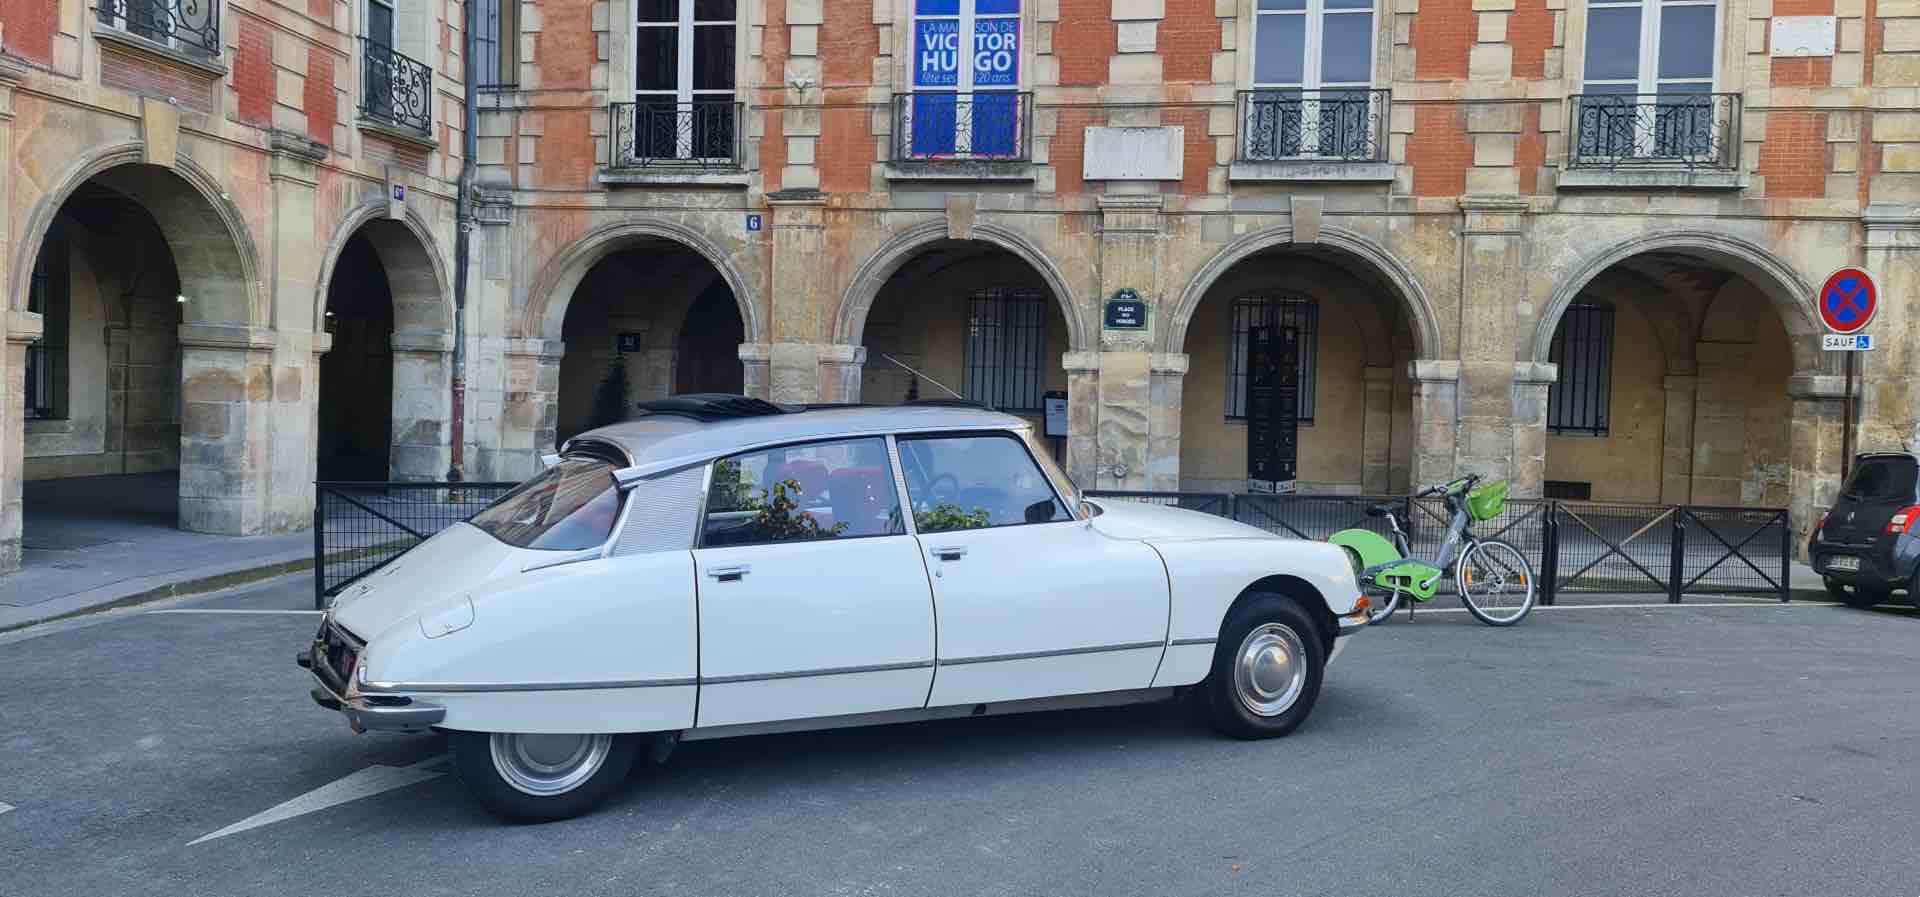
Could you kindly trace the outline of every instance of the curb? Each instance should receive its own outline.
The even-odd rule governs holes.
[[[241,566],[216,573],[156,584],[95,601],[85,600],[83,596],[129,584],[122,583],[72,595],[48,603],[75,605],[42,616],[11,622],[0,622],[0,633],[110,610],[168,599],[212,592],[313,570],[314,558],[308,553],[296,559],[271,560],[264,563],[252,562],[252,566]]]

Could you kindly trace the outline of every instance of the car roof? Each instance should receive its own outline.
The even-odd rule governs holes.
[[[694,414],[653,411],[638,418],[581,433],[568,441],[566,449],[587,441],[611,443],[625,452],[634,466],[715,458],[755,447],[855,435],[991,428],[1013,430],[1031,428],[1028,420],[979,407],[958,405],[923,405],[877,406],[852,405],[799,408],[770,406],[774,411],[746,416],[706,419]]]

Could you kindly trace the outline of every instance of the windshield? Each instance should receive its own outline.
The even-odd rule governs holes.
[[[1902,457],[1873,457],[1861,459],[1850,475],[1843,491],[1843,497],[1861,501],[1899,500],[1903,502],[1913,500],[1916,488],[1917,466],[1915,459]]]
[[[469,521],[474,526],[511,546],[542,550],[581,550],[605,544],[618,517],[620,493],[612,475],[613,465],[594,458],[568,458],[515,488]]]

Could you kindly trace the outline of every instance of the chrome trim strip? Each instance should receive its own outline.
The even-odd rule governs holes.
[[[941,666],[948,666],[1047,658],[1097,653],[1106,653],[1164,647],[1165,643],[1161,641],[1142,642],[1005,654],[955,658],[942,658],[939,662]]]
[[[893,434],[927,434],[996,431],[1009,434],[1032,430],[1032,424],[987,424],[928,427],[909,427],[889,426],[858,428],[813,435],[734,444],[721,451],[705,452],[634,465],[612,472],[617,484],[624,488],[640,480],[654,478],[711,461],[764,449],[867,437],[878,437]]]
[[[1215,644],[1218,639],[1211,637],[1204,638],[1186,638],[1173,640],[1168,644],[1172,646],[1207,645]]]
[[[771,673],[703,677],[698,681],[703,685],[732,684],[751,682],[878,672],[926,669],[935,666],[933,661],[908,662],[790,671]]]
[[[693,678],[673,678],[587,682],[509,683],[438,683],[368,682],[359,687],[360,693],[460,693],[515,692],[591,690],[687,686],[698,684],[698,680]]]

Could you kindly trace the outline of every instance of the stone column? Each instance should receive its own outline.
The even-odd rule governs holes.
[[[1790,454],[1789,510],[1793,528],[1796,555],[1803,554],[1812,526],[1833,504],[1839,492],[1842,454],[1842,428],[1845,384],[1842,375],[1796,375],[1789,380],[1789,393],[1792,398],[1792,418]]]
[[[770,347],[764,344],[742,343],[738,348],[737,355],[743,367],[743,395],[764,399],[769,396],[770,376]]]
[[[1912,297],[1920,290],[1920,220],[1913,205],[1875,202],[1869,206],[1863,218],[1866,235],[1864,267],[1875,277],[1880,297],[1879,308],[1867,331],[1875,336],[1875,352],[1860,354],[1862,388],[1857,415],[1858,451],[1899,451],[1920,449],[1920,348],[1914,345],[1920,337],[1920,312],[1913,307]]]
[[[1390,492],[1390,474],[1392,439],[1392,410],[1394,370],[1387,366],[1368,366],[1363,371],[1362,439],[1361,450],[1362,467],[1360,489],[1365,494],[1381,495]]]
[[[1550,388],[1557,379],[1557,364],[1524,362],[1514,365],[1512,402],[1513,454],[1510,477],[1514,494],[1526,496],[1540,496],[1543,491],[1546,456],[1547,405]]]
[[[184,411],[181,434],[179,525],[184,530],[227,535],[251,535],[268,531],[273,467],[274,371],[275,332],[266,328],[185,323],[178,328],[182,357],[182,394]]]
[[[1150,436],[1151,382],[1149,353],[1142,351],[1104,351],[1099,354],[1098,411],[1095,440],[1097,445],[1095,489],[1139,490],[1147,488],[1148,446]]]
[[[1461,256],[1460,399],[1458,415],[1457,470],[1447,476],[1475,472],[1492,479],[1512,479],[1516,497],[1538,496],[1540,482],[1525,483],[1515,472],[1515,409],[1516,297],[1526,296],[1524,225],[1527,201],[1515,196],[1466,196],[1458,201],[1464,213]]]
[[[779,297],[770,303],[768,398],[777,403],[810,403],[822,400],[820,344],[826,325],[821,308],[831,308],[835,303],[816,301],[828,291],[827,267],[819,262],[825,256],[823,212],[825,197],[818,189],[790,189],[768,194],[767,201],[772,208],[772,269],[770,297]]]
[[[497,475],[506,480],[525,479],[540,470],[539,455],[556,450],[557,398],[561,360],[567,348],[562,341],[524,338],[507,341],[505,352],[506,388],[502,412],[502,430]]]
[[[1416,360],[1409,363],[1408,373],[1413,393],[1411,430],[1413,453],[1411,469],[1412,488],[1449,481],[1456,475],[1456,432],[1459,398],[1460,362],[1439,360]]]
[[[1068,436],[1066,446],[1066,470],[1081,488],[1098,488],[1100,466],[1096,434],[1100,408],[1100,352],[1066,352],[1061,359],[1068,382]]]
[[[1742,505],[1742,490],[1746,461],[1746,367],[1752,348],[1751,344],[1701,342],[1695,346],[1698,368],[1694,407],[1695,415],[1692,430],[1692,500],[1705,505]]]
[[[819,347],[818,359],[819,401],[825,403],[839,403],[854,404],[860,402],[863,367],[868,353],[864,346],[833,344]]]
[[[25,358],[27,346],[42,336],[42,319],[40,314],[8,309],[5,313],[5,339],[0,349],[5,354],[0,360],[0,433],[0,575],[18,570],[22,560],[24,440],[24,390]]]
[[[1153,189],[1151,184],[1117,183],[1098,199],[1101,215],[1099,274],[1101,279],[1093,314],[1103,306],[1098,300],[1122,289],[1134,289],[1150,306],[1147,331],[1102,331],[1099,336],[1097,419],[1094,426],[1096,474],[1091,482],[1098,488],[1136,490],[1152,488],[1150,471],[1155,423],[1177,422],[1177,415],[1154,414],[1152,330],[1165,310],[1166,290],[1160,280],[1162,273],[1161,209],[1164,201],[1161,194],[1123,191]],[[1178,481],[1177,429],[1173,430],[1173,459],[1160,470],[1159,479]],[[1184,373],[1184,356],[1179,366]]]
[[[309,361],[306,369],[315,373],[314,381],[307,386],[313,395],[313,400],[306,403],[304,418],[307,433],[319,434],[318,372],[322,369],[322,359],[332,346],[332,333],[320,332],[311,335]],[[317,481],[317,437],[316,446],[309,454],[313,455],[313,479]]]
[[[1668,376],[1664,378],[1665,411],[1663,426],[1662,479],[1661,502],[1665,504],[1688,504],[1692,502],[1692,491],[1694,427],[1698,378],[1692,374]]]
[[[272,405],[268,529],[276,533],[310,527],[316,495],[312,485],[317,476],[319,369],[316,340],[329,335],[316,331],[315,286],[320,280],[322,256],[330,234],[321,232],[317,210],[318,165],[328,157],[328,148],[304,136],[283,132],[269,134],[269,171],[272,194],[272,281],[275,341],[272,365]]]
[[[1189,367],[1189,356],[1183,353],[1154,353],[1149,355],[1149,403],[1146,469],[1147,489],[1159,491],[1177,491],[1181,488],[1180,467],[1183,383]]]
[[[452,335],[444,333],[397,333],[391,339],[392,390],[390,476],[393,480],[426,482],[439,481],[451,466],[451,417]]]

